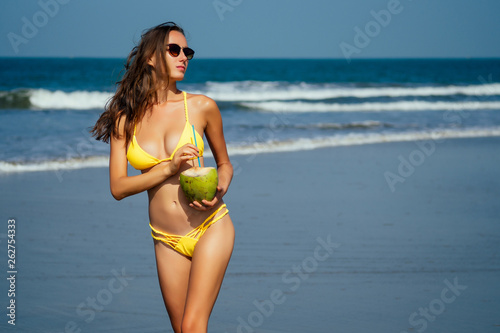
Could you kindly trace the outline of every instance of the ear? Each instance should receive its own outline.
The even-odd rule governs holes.
[[[149,59],[148,62],[148,64],[154,67],[156,62],[156,57],[154,53]]]
[[[153,57],[149,58],[148,63],[148,65],[153,66],[154,68],[155,64],[154,66],[155,60],[155,56],[151,56]]]

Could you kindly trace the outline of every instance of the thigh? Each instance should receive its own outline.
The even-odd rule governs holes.
[[[184,323],[196,321],[196,325],[206,326],[214,304],[218,295],[227,266],[231,256],[234,244],[234,230],[232,222],[228,214],[220,220],[211,226],[210,226],[198,242],[193,255],[184,318]]]
[[[159,282],[164,302],[171,322],[175,332],[180,332],[181,325],[185,306],[188,287],[191,264],[191,260],[175,251],[169,246],[159,241],[155,240],[155,248],[156,260]]]

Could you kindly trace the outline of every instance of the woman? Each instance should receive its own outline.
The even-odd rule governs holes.
[[[149,214],[154,244],[159,282],[165,305],[175,332],[206,332],[210,314],[218,294],[233,249],[234,239],[234,227],[222,200],[232,179],[233,171],[227,152],[219,109],[213,100],[203,95],[187,94],[177,89],[177,81],[183,80],[188,64],[195,52],[187,46],[183,30],[171,21],[150,29],[143,34],[139,43],[129,55],[124,76],[118,84],[117,90],[92,130],[94,136],[99,140],[110,142],[110,187],[113,197],[118,200],[147,190],[149,199]],[[211,201],[189,203],[179,187],[179,173],[198,164],[198,156],[203,167],[203,137],[205,133],[216,162],[219,178],[216,197]],[[141,175],[127,176],[127,160],[134,167],[141,170]]]

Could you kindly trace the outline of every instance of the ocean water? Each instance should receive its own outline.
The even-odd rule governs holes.
[[[279,151],[299,151],[331,146],[367,144],[381,142],[467,137],[500,136],[500,59],[472,59],[356,60],[349,63],[343,60],[259,60],[194,59],[190,63],[185,80],[179,84],[179,88],[188,92],[205,94],[216,101],[222,113],[225,134],[230,155],[251,155]],[[88,131],[94,124],[114,90],[123,69],[124,59],[0,58],[0,173],[107,166],[109,145],[93,140]]]

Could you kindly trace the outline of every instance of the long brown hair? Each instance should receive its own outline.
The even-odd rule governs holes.
[[[118,130],[121,117],[125,114],[125,138],[126,146],[130,142],[135,125],[153,105],[159,102],[158,91],[168,86],[169,80],[166,62],[166,47],[170,31],[178,31],[184,35],[184,30],[173,22],[166,22],[144,32],[138,45],[134,47],[128,56],[123,77],[117,84],[117,89],[114,95],[108,102],[102,114],[90,132],[96,139],[108,143],[111,136],[119,138]],[[153,66],[148,63],[152,58],[155,62]]]

